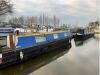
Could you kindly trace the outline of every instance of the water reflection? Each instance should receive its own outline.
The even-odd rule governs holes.
[[[83,45],[84,41],[75,41],[75,45],[78,46],[79,46]]]
[[[81,46],[88,42],[88,41],[92,39],[90,38],[86,38],[88,39],[76,40],[74,38],[75,45],[77,46]]]
[[[70,48],[69,52],[64,55],[60,57],[56,60],[47,65],[42,67],[38,69],[34,72],[33,72],[28,75],[99,75],[99,56],[98,52],[99,48],[99,43],[96,39],[92,38],[91,38],[88,40],[80,46],[76,46],[74,40],[71,41],[72,45],[71,50]]]
[[[18,65],[7,68],[0,71],[0,75],[26,75],[30,73],[43,66],[53,61],[67,53],[71,47],[71,44],[68,45],[68,46],[57,49],[53,51],[40,56],[35,58],[34,59],[24,63],[18,64]]]

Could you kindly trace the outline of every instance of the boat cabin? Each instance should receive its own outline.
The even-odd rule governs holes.
[[[14,31],[14,29],[12,28],[0,28],[0,34],[7,34],[15,32]]]
[[[13,48],[12,45],[13,47],[14,34],[14,29],[12,28],[0,28],[0,48],[0,52],[3,52],[1,50],[5,49],[4,50],[11,48]]]

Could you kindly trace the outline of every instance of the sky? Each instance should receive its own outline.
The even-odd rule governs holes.
[[[50,16],[56,15],[56,16],[60,18],[62,23],[71,24],[76,24],[83,25],[87,24],[92,21],[96,21],[98,19],[99,15],[99,6],[100,8],[99,0],[12,0],[12,2],[14,5],[14,12],[12,16],[39,16],[39,15],[44,13]]]

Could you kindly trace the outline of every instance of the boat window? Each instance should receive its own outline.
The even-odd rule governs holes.
[[[4,36],[0,36],[0,48],[3,48],[7,46],[7,37],[6,36],[2,37]]]
[[[58,34],[53,34],[54,38],[54,39],[58,39]]]
[[[0,27],[0,32],[8,32],[12,33],[14,30],[13,29],[1,28]]]
[[[35,37],[37,44],[38,42],[42,42],[46,41],[46,37],[42,36],[37,36]]]
[[[67,37],[67,33],[64,33],[64,36]]]

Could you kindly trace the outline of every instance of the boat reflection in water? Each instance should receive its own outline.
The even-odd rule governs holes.
[[[84,43],[88,43],[86,42],[88,41],[93,37],[84,39],[79,40],[81,39],[77,40],[79,39],[74,39],[76,47],[77,46],[83,46]]]
[[[55,50],[42,55],[37,57],[32,60],[30,60],[27,62],[23,63],[10,67],[4,69],[0,71],[0,75],[26,75],[30,73],[43,66],[53,61],[67,53],[72,46],[71,45],[70,43],[69,46],[65,46],[61,48]]]
[[[75,41],[75,44],[76,46],[80,46],[84,44],[83,42],[85,41]]]

